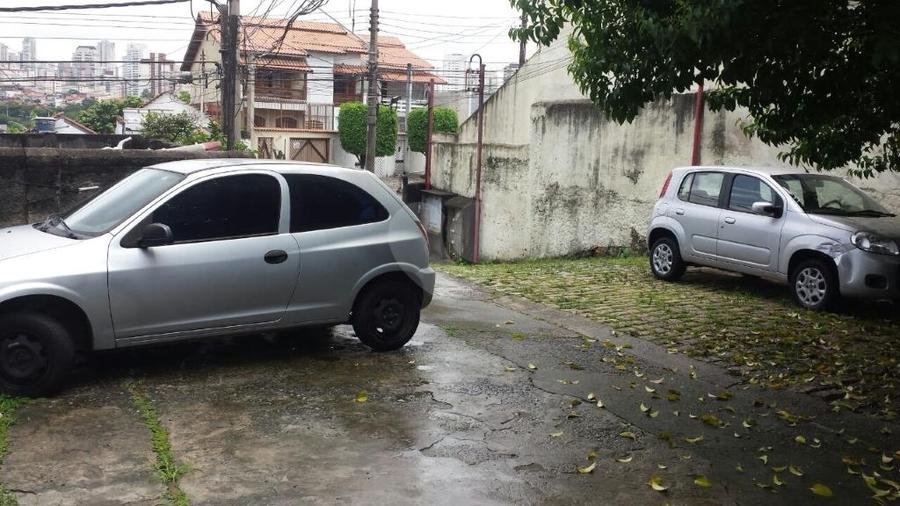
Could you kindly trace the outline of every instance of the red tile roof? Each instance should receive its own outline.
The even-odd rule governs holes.
[[[278,42],[285,33],[286,19],[280,19],[244,16],[242,20],[242,48],[244,52],[263,54],[276,50],[278,54],[257,60],[257,66],[315,73],[315,69],[304,61],[311,51],[339,55],[358,55],[361,64],[336,64],[333,72],[343,74],[362,74],[366,72],[365,58],[368,46],[367,41],[336,23],[328,23],[301,21],[294,22],[281,43]],[[411,64],[414,70],[414,82],[427,82],[433,78],[438,85],[446,82],[442,79],[427,72],[433,68],[431,64],[408,50],[399,38],[382,35],[379,39],[379,63],[383,80],[406,80],[406,65]],[[220,34],[216,28],[219,17],[203,11],[198,17],[191,43],[185,56],[182,70],[189,70],[193,61],[197,56],[201,40],[208,35],[219,42]]]

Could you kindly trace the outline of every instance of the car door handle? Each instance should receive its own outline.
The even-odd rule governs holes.
[[[685,213],[684,209],[676,209],[675,212],[678,215],[684,215]]]
[[[734,224],[736,221],[736,219],[732,217],[726,217],[725,219],[724,217],[724,222],[728,224]]]
[[[266,263],[271,264],[279,264],[284,262],[288,259],[288,255],[285,251],[281,250],[274,250],[267,252],[264,258]]]

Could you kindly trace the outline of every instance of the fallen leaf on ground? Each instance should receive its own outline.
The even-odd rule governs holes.
[[[619,434],[621,437],[633,440],[636,440],[636,436],[633,432],[629,431],[624,431]]]
[[[703,475],[697,475],[694,480],[694,484],[702,488],[710,488],[712,485],[711,481],[707,477]]]
[[[794,438],[794,440],[795,442],[802,445],[807,443],[805,436],[799,435]]]
[[[617,462],[622,463],[630,463],[633,459],[633,455],[629,455],[626,457],[621,457],[616,459]]]
[[[578,467],[578,473],[583,474],[589,474],[593,472],[596,467],[596,462],[594,462],[589,465],[585,467]]]
[[[554,438],[558,438],[563,436],[564,434],[565,433],[561,431],[559,432],[552,433],[551,432],[550,437]]]
[[[790,467],[789,465],[789,472],[794,475],[799,477],[804,475],[802,468],[798,466],[791,465]]]
[[[785,482],[781,480],[778,474],[774,474],[772,479],[773,483],[777,486],[782,486],[786,483]]]
[[[587,396],[587,400],[592,401],[593,401],[597,398],[596,397],[594,393],[589,393]]]
[[[517,371],[517,368],[508,366],[505,366],[504,369],[507,372],[513,372]]]
[[[659,476],[654,476],[649,480],[648,485],[654,490],[660,492],[664,492],[669,488],[663,484],[663,479]]]
[[[810,487],[810,490],[813,494],[824,497],[833,497],[833,493],[831,489],[827,486],[820,483],[816,483]]]
[[[537,366],[535,364],[531,363],[530,362],[527,366],[529,370],[537,370]]]
[[[602,401],[603,400],[598,399],[596,405],[599,408],[603,408],[605,407]]]
[[[692,437],[686,437],[685,440],[687,442],[693,444],[697,443],[703,440],[705,436],[701,435],[700,436]]]
[[[359,403],[363,403],[367,401],[368,399],[367,393],[365,391],[361,391],[356,394],[355,401]]]

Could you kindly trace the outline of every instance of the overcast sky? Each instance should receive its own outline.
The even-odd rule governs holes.
[[[0,41],[15,51],[20,51],[22,37],[30,36],[37,39],[37,58],[43,60],[70,59],[76,46],[81,44],[94,45],[98,40],[107,39],[116,43],[116,58],[122,59],[126,44],[130,42],[144,43],[150,51],[166,53],[170,59],[182,59],[192,29],[191,6],[187,3],[169,5],[85,10],[35,12],[0,15]],[[493,68],[518,60],[518,45],[507,37],[507,30],[517,23],[517,13],[506,0],[380,0],[382,33],[399,36],[414,52],[438,65],[446,54],[479,52]],[[310,20],[330,21],[326,13],[349,27],[354,23],[352,8],[355,4],[355,27],[357,32],[364,35],[368,30],[370,0],[330,0],[322,10],[305,18]],[[271,17],[284,17],[296,0],[242,0],[241,10],[244,15],[264,12],[274,4]],[[55,5],[85,3],[118,2],[123,0],[0,0],[3,6]],[[202,9],[209,10],[209,3],[204,0],[192,0],[194,13]],[[529,46],[529,55],[534,48]]]

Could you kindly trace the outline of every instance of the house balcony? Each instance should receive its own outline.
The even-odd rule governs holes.
[[[299,102],[306,101],[307,97],[307,93],[306,89],[297,89],[285,87],[267,87],[257,86],[255,91],[256,99],[259,101],[276,101],[285,100],[295,102]]]
[[[336,130],[335,113],[335,106],[328,104],[286,104],[279,108],[255,108],[254,113],[254,128],[257,132],[268,131],[309,131],[332,132]]]

